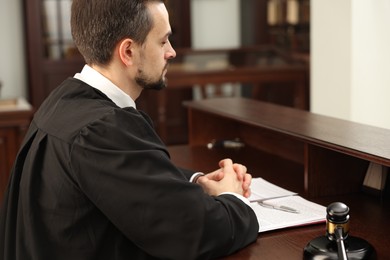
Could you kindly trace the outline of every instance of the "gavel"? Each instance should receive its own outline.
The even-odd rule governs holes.
[[[340,202],[334,202],[327,207],[326,228],[326,235],[315,238],[308,243],[304,249],[304,259],[309,260],[314,260],[318,259],[325,260],[325,259],[334,260],[340,259],[341,260],[354,260],[367,259],[369,260],[376,259],[376,254],[374,248],[365,240],[361,238],[355,237],[349,235],[349,222],[350,218],[349,213],[349,207]]]

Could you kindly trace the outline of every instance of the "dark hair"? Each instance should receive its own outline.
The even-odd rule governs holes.
[[[111,59],[112,54],[116,44],[123,39],[127,37],[142,45],[153,26],[153,21],[146,7],[146,2],[164,2],[164,0],[73,0],[71,12],[71,25],[72,35],[76,46],[88,64],[107,64]]]

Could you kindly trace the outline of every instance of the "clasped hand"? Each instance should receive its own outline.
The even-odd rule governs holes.
[[[250,186],[252,177],[248,172],[247,174],[247,169],[244,165],[233,163],[231,159],[224,159],[219,162],[220,169],[216,170],[201,177],[197,181],[198,184],[202,186],[203,190],[210,195],[216,196],[224,192],[233,192],[241,195],[247,198],[251,195]]]

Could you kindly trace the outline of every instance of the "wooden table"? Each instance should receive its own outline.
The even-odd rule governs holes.
[[[325,206],[336,201],[342,201],[350,207],[350,235],[366,239],[376,249],[379,259],[386,259],[390,254],[389,240],[390,228],[390,192],[384,192],[381,198],[362,191],[363,178],[369,162],[374,162],[384,166],[390,166],[390,131],[388,130],[314,114],[308,112],[242,98],[225,98],[192,102],[188,102],[190,131],[189,136],[190,145],[169,147],[172,159],[179,166],[206,172],[217,168],[217,163],[220,159],[229,158],[246,165],[253,176],[261,177],[287,189],[297,192],[304,197]],[[303,259],[303,247],[311,240],[326,233],[324,223],[310,226],[260,233],[256,242],[225,259]],[[214,139],[233,139],[238,137],[247,145],[241,149],[207,149],[206,144]]]
[[[299,193],[303,192],[302,176],[303,166],[299,164],[279,158],[250,147],[238,150],[220,149],[210,150],[203,146],[184,146],[170,146],[169,149],[172,159],[178,166],[207,172],[217,168],[216,162],[224,158],[231,158],[248,166],[248,170],[253,176],[262,177],[281,186]],[[389,221],[390,217],[390,199],[382,200],[374,196],[360,192],[349,194],[317,197],[309,199],[324,206],[337,201],[342,201],[350,207],[350,235],[366,239],[376,249],[379,259],[386,259],[390,254],[389,239],[388,235],[390,231]],[[303,259],[303,250],[307,243],[316,237],[324,235],[326,229],[325,224],[316,224],[308,226],[292,228],[260,233],[255,243],[224,259],[256,260],[261,259]]]

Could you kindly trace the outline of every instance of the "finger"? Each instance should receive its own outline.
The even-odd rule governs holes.
[[[249,198],[251,194],[251,190],[249,187],[249,189],[245,191],[243,196],[247,198]]]
[[[219,166],[222,168],[232,167],[233,165],[233,163],[231,159],[224,159],[219,162]]]
[[[248,173],[247,172],[244,176],[243,187],[245,189],[249,189],[249,188],[251,184],[252,179],[252,175]]]
[[[238,179],[238,180],[242,181],[244,178],[244,174],[245,174],[247,170],[246,166],[243,166],[245,165],[235,163],[234,165],[233,163],[233,167],[237,175]]]
[[[248,198],[251,194],[251,188],[250,188],[252,177],[250,174],[245,174],[244,180],[242,184],[242,186],[244,193],[244,197]]]
[[[247,172],[247,168],[246,166],[241,164],[236,163],[232,165],[234,166],[233,167],[238,174],[238,172],[244,174]]]
[[[220,170],[214,175],[216,175],[214,180],[217,181],[219,181],[223,179],[224,177],[224,172]]]

